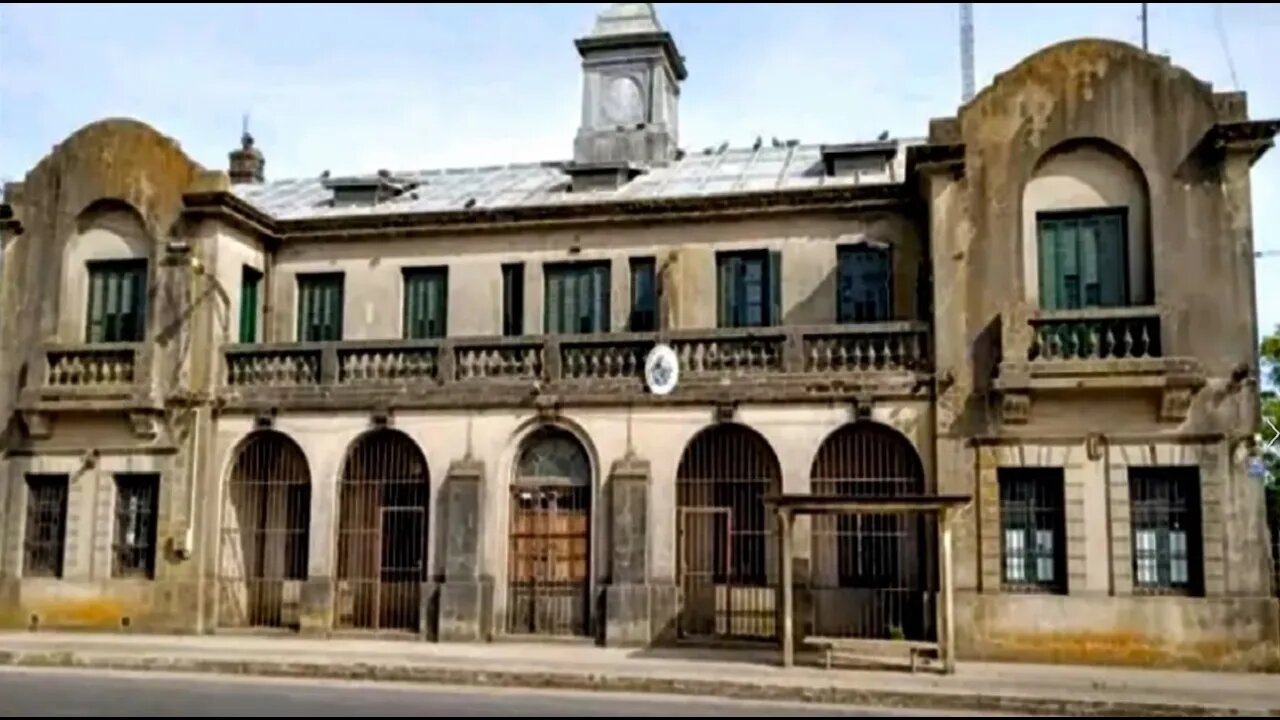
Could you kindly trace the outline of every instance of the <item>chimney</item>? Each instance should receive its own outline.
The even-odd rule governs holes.
[[[652,3],[615,3],[600,13],[590,34],[575,41],[581,57],[584,78],[582,121],[575,140],[574,160],[576,164],[622,163],[640,167],[665,164],[675,158],[678,145],[677,108],[681,82],[687,75],[684,63],[670,34],[662,29]]]
[[[246,126],[242,134],[240,148],[229,153],[229,167],[228,174],[232,184],[257,183],[264,183],[264,172],[265,160],[262,152],[254,146],[254,139],[248,131],[246,121]]]

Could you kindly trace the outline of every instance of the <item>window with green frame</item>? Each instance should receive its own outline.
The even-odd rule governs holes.
[[[552,334],[595,333],[609,332],[610,326],[610,266],[607,262],[585,262],[548,265],[544,267],[545,283],[545,332]]]
[[[242,276],[240,304],[239,343],[258,343],[258,328],[260,312],[261,290],[263,276],[262,272],[246,264],[242,270]]]
[[[297,275],[298,298],[297,311],[297,339],[302,342],[338,341],[342,339],[343,327],[343,285],[344,277],[342,273],[314,273]]]
[[[652,257],[638,257],[630,259],[631,287],[631,310],[628,328],[633,332],[649,332],[657,329],[656,259]]]
[[[718,327],[765,327],[781,324],[780,284],[781,280],[780,253],[776,251],[747,251],[722,252],[717,255],[718,287]]]
[[[130,342],[141,342],[145,334],[147,306],[147,261],[143,259],[92,261],[87,264],[89,283],[86,336],[89,343]]]
[[[1037,225],[1041,308],[1048,310],[1077,309],[1093,307],[1112,307],[1128,305],[1127,210],[1123,207],[1097,210],[1037,213]]]
[[[1047,467],[1006,468],[998,470],[999,499],[1002,530],[1002,587],[1008,591],[1063,593],[1067,592],[1064,487],[1063,468]]]
[[[891,269],[890,252],[888,248],[865,245],[839,247],[837,254],[837,323],[875,322],[886,321],[891,318]]]
[[[503,336],[518,336],[523,334],[524,307],[523,303],[524,295],[524,263],[509,263],[501,265],[502,279],[503,305]]]
[[[447,267],[421,267],[403,269],[404,302],[403,315],[403,334],[406,339],[440,338],[447,334],[447,308],[448,282]]]

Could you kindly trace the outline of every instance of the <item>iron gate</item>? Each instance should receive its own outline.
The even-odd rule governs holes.
[[[369,432],[359,439],[348,453],[340,483],[340,517],[338,539],[337,606],[336,623],[339,627],[376,630],[387,629],[420,631],[422,584],[426,578],[429,478],[426,460],[414,442],[398,431],[382,429]]]
[[[258,431],[249,436],[238,451],[230,477],[221,530],[219,623],[225,626],[294,627],[299,623],[301,586],[307,575],[310,509],[310,480],[306,459],[298,446],[285,435],[272,431]]]
[[[591,477],[590,463],[580,443],[570,433],[554,428],[544,428],[534,433],[526,443],[519,459],[511,496],[508,573],[507,632],[513,634],[564,635],[586,635],[590,633],[589,600]]]
[[[678,534],[678,564],[680,599],[678,626],[680,637],[706,637],[771,639],[775,637],[775,606],[774,548],[771,542],[775,531],[764,504],[764,496],[778,492],[781,480],[780,466],[766,441],[755,432],[741,425],[725,424],[704,430],[692,440],[682,455],[677,474]]]
[[[934,594],[928,580],[931,574],[929,559],[933,535],[925,515],[865,515],[841,514],[812,517],[812,563],[810,575],[814,633],[825,636],[877,639],[932,640],[935,631]],[[911,444],[893,429],[872,422],[858,422],[837,430],[820,447],[811,470],[812,494],[856,498],[882,498],[924,494],[925,480],[919,457]]]

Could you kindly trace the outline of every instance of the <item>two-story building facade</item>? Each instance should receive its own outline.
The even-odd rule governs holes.
[[[774,140],[746,148],[681,148],[677,109],[686,62],[648,4],[615,4],[576,45],[583,59],[583,113],[569,162],[268,181],[264,155],[247,135],[225,171],[202,168],[167,137],[137,120],[105,119],[71,135],[4,194],[0,409],[7,421],[0,472],[0,623],[11,628],[84,627],[190,632],[378,633],[441,640],[571,636],[618,644],[776,639],[779,549],[768,498],[782,494],[853,497],[964,496],[951,548],[956,650],[963,657],[1257,668],[1280,666],[1280,623],[1260,483],[1247,473],[1259,403],[1249,173],[1279,124],[1249,120],[1244,93],[1220,93],[1165,59],[1116,42],[1083,39],[1046,48],[1007,71],[951,117],[930,121],[924,138],[816,145]],[[909,515],[828,516],[799,521],[793,549],[798,635],[925,639],[938,635],[939,540],[932,526]],[[670,349],[675,377],[653,370],[654,347]]]

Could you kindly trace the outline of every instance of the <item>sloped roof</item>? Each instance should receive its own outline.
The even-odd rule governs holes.
[[[667,165],[653,168],[617,189],[569,193],[570,178],[564,171],[565,161],[438,170],[390,171],[390,176],[417,186],[398,197],[378,203],[333,205],[333,191],[322,177],[286,179],[257,184],[234,184],[233,193],[260,211],[277,220],[299,220],[328,217],[456,211],[467,209],[495,209],[651,199],[685,198],[837,186],[900,184],[905,176],[906,147],[922,140],[897,140],[898,152],[884,172],[862,172],[854,176],[829,177],[824,173],[820,144],[775,147],[769,142],[758,148],[729,148],[722,151],[691,153]],[[379,177],[376,173],[363,176],[374,182]]]

